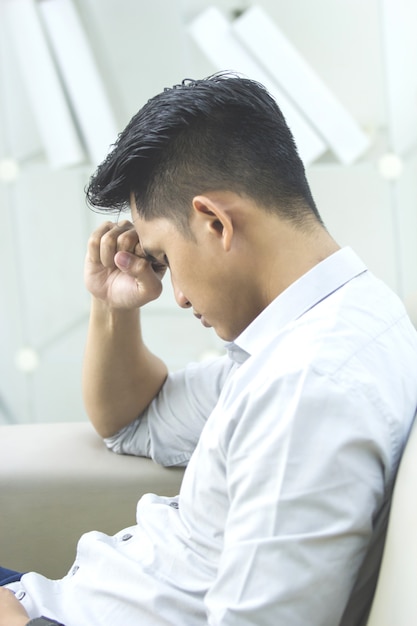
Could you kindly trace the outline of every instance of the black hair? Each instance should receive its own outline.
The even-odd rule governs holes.
[[[87,188],[87,200],[93,208],[119,211],[129,207],[130,195],[134,195],[139,215],[145,219],[163,217],[171,219],[186,233],[193,196],[212,191],[227,190],[251,197],[264,209],[273,211],[290,220],[302,224],[313,217],[321,223],[293,137],[276,102],[262,85],[252,80],[228,73],[220,73],[201,80],[185,79],[181,84],[168,88],[148,101],[131,120],[91,179]]]

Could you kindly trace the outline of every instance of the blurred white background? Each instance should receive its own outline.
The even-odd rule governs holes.
[[[238,70],[258,79],[264,75],[278,89],[302,123],[299,139],[306,147],[306,165],[315,200],[329,229],[341,245],[351,245],[372,269],[405,300],[417,292],[417,75],[416,71],[417,43],[413,30],[417,21],[416,0],[261,0],[252,3],[242,0],[87,0],[0,0],[0,423],[85,420],[81,397],[81,368],[89,306],[82,275],[86,241],[91,230],[105,217],[95,215],[85,206],[84,187],[100,159],[135,112],[154,94],[186,77],[201,78],[221,69]],[[168,279],[162,298],[143,313],[148,345],[164,358],[172,370],[223,348],[219,339],[174,303]],[[268,28],[259,32],[254,21],[259,8],[268,19]],[[260,58],[262,38],[271,47],[265,58]],[[212,30],[213,16],[222,26]],[[347,149],[351,150],[350,158],[342,158]],[[318,107],[312,118],[311,105]]]

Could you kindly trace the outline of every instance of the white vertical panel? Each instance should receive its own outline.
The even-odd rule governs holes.
[[[22,325],[23,307],[22,294],[19,282],[18,263],[15,234],[13,227],[13,198],[14,184],[7,185],[0,183],[0,290],[1,294],[0,303],[0,423],[15,422],[29,420],[27,397],[27,380],[23,373],[15,369],[14,360],[17,345],[21,345],[24,340]]]
[[[398,259],[395,239],[393,235],[393,216],[389,190],[390,183],[383,179],[372,161],[362,161],[350,167],[341,167],[333,163],[316,165],[308,170],[307,174],[310,181],[313,195],[326,226],[341,246],[349,245],[357,252],[372,271],[398,293]]]
[[[81,382],[82,361],[84,352],[87,329],[88,313],[78,324],[66,332],[50,345],[44,348],[41,354],[41,360],[39,368],[32,375],[34,386],[32,403],[36,422],[79,421],[86,419],[86,414],[83,404]]]
[[[86,180],[77,170],[71,169],[56,171],[53,177],[43,163],[33,163],[26,166],[19,179],[16,189],[13,209],[14,221],[15,256],[19,271],[19,282],[25,297],[25,305],[22,311],[27,344],[37,351],[48,345],[67,328],[71,328],[74,322],[88,309],[89,299],[83,284],[83,266],[87,239],[89,234],[87,223],[88,210],[85,204],[83,188]]]
[[[92,163],[98,165],[108,153],[110,145],[117,139],[117,126],[105,90],[103,82],[99,73],[87,38],[71,0],[43,0],[39,6],[65,85],[84,138]]]
[[[276,81],[322,136],[343,164],[351,163],[364,153],[369,146],[369,141],[350,114],[344,108],[314,70],[277,26],[260,7],[256,6],[248,10],[232,23],[232,29],[243,45],[247,46],[255,58]]]
[[[380,0],[381,4],[382,28],[382,42],[385,65],[387,102],[388,106],[389,136],[392,150],[401,154],[417,144],[417,38],[416,34],[417,20],[417,2],[413,0]]]
[[[22,73],[41,137],[51,166],[55,168],[77,164],[83,161],[84,155],[73,122],[70,111],[60,84],[59,78],[44,37],[35,4],[32,0],[4,0],[3,12],[6,24],[10,31],[19,66]]]
[[[398,252],[401,280],[399,294],[407,298],[412,294],[417,294],[417,150],[414,155],[405,160],[402,174],[397,181],[391,183],[392,189],[392,200],[394,207],[396,218],[396,225],[398,236]]]
[[[10,35],[6,27],[4,16],[4,3],[0,2],[0,124],[0,157],[13,157],[18,160],[27,158],[43,151],[42,141],[36,126],[36,122],[29,103],[22,77],[16,69],[16,60],[11,46]]]
[[[215,66],[217,71],[230,70],[245,74],[249,78],[256,80],[264,85],[275,99],[280,107],[293,134],[301,157],[306,165],[312,162],[326,151],[326,147],[323,141],[301,116],[281,90],[268,76],[254,59],[247,52],[233,35],[230,24],[224,17],[220,11],[214,7],[210,7],[199,15],[189,26],[189,32],[196,43]]]

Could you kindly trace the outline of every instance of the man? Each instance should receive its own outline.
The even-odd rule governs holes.
[[[379,562],[395,472],[417,407],[417,336],[398,298],[370,273],[350,248],[341,249],[325,228],[313,200],[293,139],[275,102],[259,84],[231,75],[219,75],[200,81],[187,81],[154,97],[133,118],[90,183],[87,193],[91,205],[116,211],[129,207],[132,221],[108,222],[94,232],[88,244],[85,279],[93,298],[84,372],[84,395],[89,417],[110,448],[117,452],[150,456],[164,465],[188,465],[178,498],[144,496],[138,503],[136,525],[111,537],[95,532],[81,537],[74,566],[62,581],[50,581],[32,572],[9,586],[32,618],[42,614],[71,626],[96,626],[136,624],[184,626],[214,625],[357,626],[365,623]],[[192,311],[205,327],[211,326],[226,343],[227,355],[168,375],[165,365],[145,347],[140,330],[139,309],[161,294],[161,278],[169,269],[177,304]]]

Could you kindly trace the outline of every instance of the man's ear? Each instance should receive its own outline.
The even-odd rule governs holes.
[[[202,225],[206,233],[221,239],[222,245],[225,251],[230,251],[232,241],[234,228],[232,216],[226,201],[221,200],[217,193],[216,197],[209,195],[204,195],[194,196],[192,204],[194,212],[194,216],[199,224]]]

